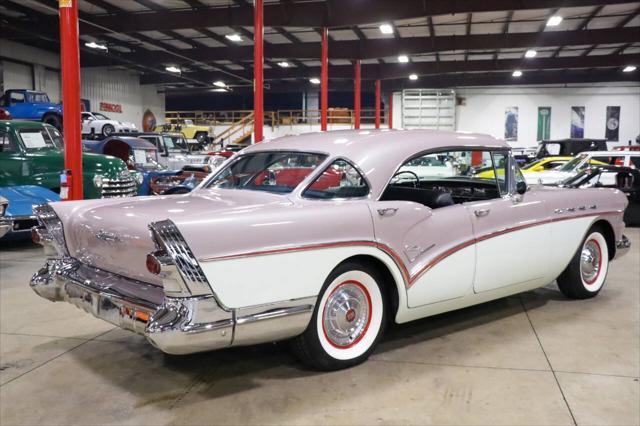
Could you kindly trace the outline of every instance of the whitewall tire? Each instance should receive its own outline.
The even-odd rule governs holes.
[[[609,252],[607,242],[602,231],[599,227],[592,227],[587,234],[580,247],[565,270],[557,279],[558,285],[561,291],[566,297],[576,299],[583,299],[596,296],[602,288],[605,282],[608,270],[609,260]]]
[[[326,280],[318,299],[312,319],[306,331],[294,340],[293,349],[303,362],[315,368],[323,370],[334,370],[353,366],[367,359],[384,331],[386,319],[386,304],[381,285],[382,276],[375,268],[355,262],[346,262],[336,268]]]

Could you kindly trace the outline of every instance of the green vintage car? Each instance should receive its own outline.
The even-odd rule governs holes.
[[[53,126],[39,122],[10,120],[0,121],[0,186],[25,185],[39,185],[60,193],[60,175],[64,168],[63,138],[59,131]],[[131,174],[122,160],[106,155],[83,153],[83,178],[84,198],[89,199],[132,196],[137,194],[138,183],[135,175]]]

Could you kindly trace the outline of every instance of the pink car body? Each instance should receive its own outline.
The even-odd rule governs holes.
[[[45,298],[72,302],[96,316],[143,335],[164,352],[180,354],[284,339],[301,334],[308,326],[323,285],[334,268],[350,258],[366,259],[384,269],[389,284],[393,320],[402,323],[548,285],[566,268],[591,226],[599,222],[605,231],[611,259],[624,253],[630,244],[622,234],[626,198],[620,191],[599,188],[578,190],[533,186],[522,194],[515,193],[515,176],[509,176],[509,193],[501,197],[434,208],[411,201],[380,199],[391,179],[404,162],[421,153],[449,149],[480,149],[510,152],[507,143],[481,134],[415,130],[407,131],[341,131],[287,137],[250,146],[232,159],[263,151],[297,151],[327,154],[323,162],[287,195],[248,190],[207,188],[208,180],[187,195],[55,203],[39,208],[41,226],[35,232],[45,246],[48,262],[32,279],[33,290]],[[360,171],[371,189],[367,196],[350,199],[309,199],[302,194],[335,159],[346,159]],[[163,270],[152,273],[147,266],[148,255],[162,249],[158,257]]]

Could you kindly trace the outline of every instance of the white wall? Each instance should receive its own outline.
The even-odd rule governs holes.
[[[122,105],[122,113],[104,112],[104,114],[116,120],[133,122],[138,128],[142,129],[142,118],[147,108],[154,114],[158,123],[164,122],[165,114],[165,100],[164,93],[157,93],[157,86],[150,85],[140,86],[139,81],[139,75],[131,71],[102,68],[83,68],[81,72],[81,97],[90,101],[92,110],[100,112],[100,103],[104,102]],[[5,90],[13,88],[26,88],[46,91],[53,102],[61,102],[61,92],[59,55],[5,40],[1,40],[0,47],[0,56],[7,58],[1,62],[0,80]]]
[[[550,135],[551,139],[570,138],[570,115],[572,106],[585,106],[585,128],[584,137],[589,138],[605,138],[606,106],[620,106],[619,143],[610,143],[610,145],[625,144],[630,140],[634,141],[640,132],[640,85],[611,85],[607,86],[577,87],[551,87],[527,88],[519,87],[497,88],[461,88],[456,91],[457,97],[465,98],[465,105],[457,106],[457,129],[461,130],[488,133],[500,138],[504,138],[505,107],[518,106],[518,140],[511,144],[515,146],[535,146],[537,135],[537,115],[539,106],[551,106],[551,122]]]

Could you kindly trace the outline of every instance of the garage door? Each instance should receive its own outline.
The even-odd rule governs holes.
[[[5,61],[3,63],[4,90],[15,89],[33,89],[33,77],[32,68],[28,65],[18,64],[13,62]]]
[[[47,93],[51,101],[56,103],[60,102],[61,96],[60,79],[60,75],[58,71],[46,69],[45,72],[45,87],[44,89]]]
[[[419,128],[428,129],[455,130],[455,91],[451,90],[415,89],[408,89],[402,91],[402,127],[406,129],[415,129]]]

